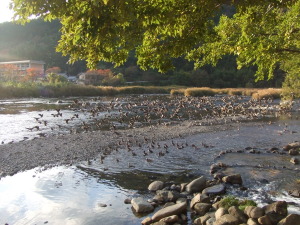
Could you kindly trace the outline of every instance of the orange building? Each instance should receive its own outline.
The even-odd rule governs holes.
[[[29,60],[25,60],[21,61],[14,61],[4,62],[0,62],[0,68],[2,64],[3,65],[10,65],[14,66],[19,74],[26,74],[27,69],[33,69],[39,71],[41,75],[44,75],[45,70],[44,65],[45,67],[45,62],[41,61]]]

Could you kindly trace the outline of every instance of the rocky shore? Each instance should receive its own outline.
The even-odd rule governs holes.
[[[243,185],[243,180],[240,174],[227,175],[219,176],[212,180],[209,180],[203,176],[195,179],[188,183],[174,184],[166,183],[158,180],[149,184],[148,189],[155,196],[151,199],[144,199],[140,197],[130,199],[126,199],[125,203],[131,203],[133,210],[137,213],[141,213],[145,214],[153,212],[156,208],[160,208],[150,217],[146,217],[141,223],[144,225],[165,225],[172,224],[174,225],[187,224],[190,219],[194,225],[200,225],[289,225],[300,225],[300,214],[288,214],[288,203],[285,201],[278,201],[259,207],[254,201],[245,199],[240,200],[232,196],[226,196],[226,190],[229,185],[239,189],[247,190]]]

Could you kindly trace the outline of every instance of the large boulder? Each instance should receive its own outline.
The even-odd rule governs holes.
[[[211,204],[205,203],[196,203],[194,206],[194,210],[196,211],[197,215],[204,216],[209,210],[212,206]]]
[[[185,202],[183,203],[179,203],[165,208],[161,209],[154,214],[151,219],[154,221],[158,221],[162,219],[163,218],[174,215],[178,215],[186,211],[187,204]]]
[[[300,215],[295,214],[291,214],[289,215],[285,218],[280,221],[277,225],[300,225]]]
[[[260,208],[261,207],[251,206],[247,206],[244,211],[244,212],[249,218],[258,219],[260,217],[264,216],[265,212],[264,209]]]
[[[222,181],[226,183],[235,184],[243,185],[242,184],[243,182],[240,174],[232,174],[234,175],[229,175],[222,178]]]
[[[226,190],[226,188],[224,184],[219,184],[209,187],[205,188],[202,192],[204,194],[210,195],[211,194],[217,195],[220,194],[224,194]]]
[[[141,213],[152,212],[154,209],[154,207],[148,202],[144,199],[140,197],[136,198],[133,198],[131,201],[131,203],[134,209],[137,213]]]
[[[226,214],[222,216],[218,219],[216,221],[214,224],[215,225],[239,225],[240,223],[240,221],[235,217],[229,214]]]
[[[160,181],[155,181],[153,182],[148,186],[148,190],[153,191],[155,191],[160,190],[164,188],[164,182]]]
[[[200,177],[190,182],[186,187],[186,191],[189,193],[201,192],[202,190],[206,188],[206,178],[203,176]]]

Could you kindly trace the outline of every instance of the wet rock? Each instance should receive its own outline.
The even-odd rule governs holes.
[[[219,162],[221,163],[213,164],[211,165],[210,169],[210,173],[213,174],[224,168],[228,167],[227,166],[226,164]]]
[[[226,208],[220,207],[215,213],[215,218],[218,219],[222,216],[226,214],[228,214],[228,210],[224,209]]]
[[[240,223],[238,219],[233,216],[229,214],[226,214],[222,216],[218,219],[216,221],[214,224],[215,225],[239,225]]]
[[[180,214],[186,211],[186,208],[187,204],[185,203],[181,203],[177,204],[161,209],[155,213],[152,217],[152,220],[155,221],[159,221],[161,219],[169,216],[176,215]]]
[[[277,225],[300,225],[300,215],[295,214],[291,214],[289,215],[285,218],[280,221]]]
[[[212,206],[211,204],[205,203],[197,203],[194,205],[194,209],[198,215],[203,216],[207,213]]]
[[[155,181],[153,182],[148,186],[148,190],[153,191],[155,191],[160,190],[164,188],[164,182],[160,181]]]
[[[272,222],[268,215],[265,215],[259,218],[258,219],[258,223],[261,225],[272,225]]]
[[[107,207],[107,204],[99,203],[98,206],[101,207]]]
[[[247,221],[247,225],[259,225],[257,221],[258,220],[252,219],[254,218],[249,218]]]
[[[233,216],[238,219],[240,223],[243,223],[247,222],[247,217],[242,210],[241,210],[236,206],[231,206],[228,210],[229,214]]]
[[[294,157],[292,158],[291,158],[290,162],[296,165],[299,164],[299,159],[298,159]]]
[[[264,216],[265,212],[264,209],[263,209],[259,207],[251,206],[247,206],[244,211],[244,212],[249,218],[258,219],[260,217]]]
[[[140,197],[136,198],[133,198],[131,202],[132,205],[135,211],[138,213],[152,212],[154,209],[154,207],[148,202],[142,198]]]
[[[171,215],[173,216],[169,216],[161,219],[160,222],[164,222],[169,224],[170,223],[174,223],[178,221],[179,221],[179,217],[176,215]]]
[[[201,192],[202,190],[206,188],[206,178],[203,176],[202,176],[198,178],[189,183],[186,187],[186,191],[189,193]]]
[[[292,142],[294,143],[289,143],[289,144],[283,147],[283,149],[287,151],[291,149],[293,149],[300,148],[300,142]]]
[[[290,151],[289,149],[289,155],[290,155],[294,156],[299,155],[299,151],[295,149],[291,149]]]
[[[204,194],[210,195],[211,194],[217,195],[218,194],[224,194],[226,192],[226,188],[224,184],[219,184],[209,187],[205,188],[202,192]]]
[[[243,185],[242,184],[243,182],[240,174],[232,174],[234,175],[229,175],[222,178],[222,181],[226,183],[235,184]]]
[[[200,203],[209,203],[210,201],[209,197],[205,194],[200,194],[200,193],[196,195],[195,195],[193,199],[191,200],[190,207],[192,209],[194,208],[195,204]]]

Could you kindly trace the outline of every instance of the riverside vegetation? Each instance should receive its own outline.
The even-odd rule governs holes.
[[[238,95],[251,96],[255,99],[278,99],[282,97],[288,99],[292,98],[291,94],[282,95],[283,91],[279,88],[269,88],[265,89],[251,88],[207,88],[209,87],[194,88],[175,86],[124,86],[120,87],[102,86],[80,85],[66,82],[52,83],[36,83],[30,82],[24,83],[8,82],[0,83],[0,99],[10,98],[31,97],[68,97],[72,96],[76,97],[81,96],[111,96],[131,94],[165,94],[189,96],[196,97],[209,96],[213,96],[217,94]]]

